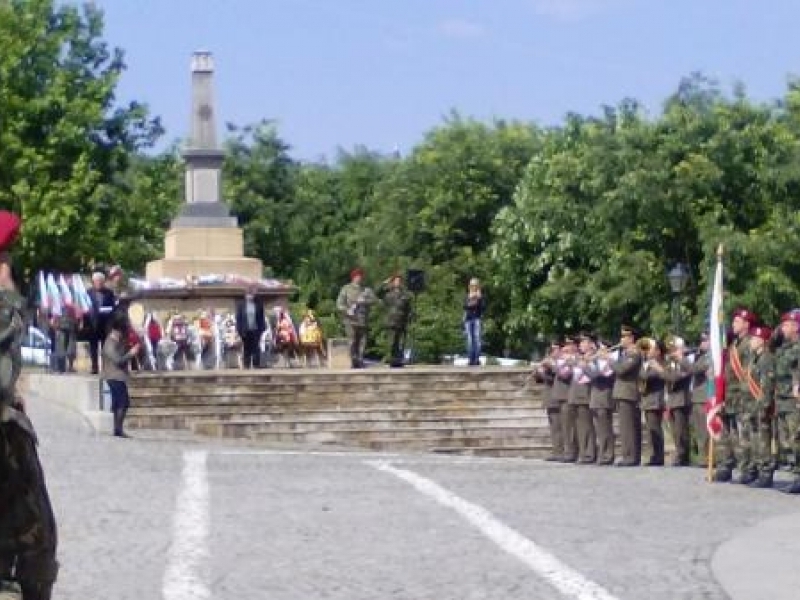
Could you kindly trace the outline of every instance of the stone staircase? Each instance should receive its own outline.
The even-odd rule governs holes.
[[[542,389],[533,383],[526,385],[527,370],[511,368],[412,367],[400,370],[374,368],[361,371],[341,370],[288,370],[181,372],[137,375],[130,380],[132,406],[126,423],[134,428],[187,430],[198,435],[248,440],[269,446],[362,448],[385,451],[414,451],[503,456],[541,456],[547,453],[549,440],[546,417],[541,400]]]

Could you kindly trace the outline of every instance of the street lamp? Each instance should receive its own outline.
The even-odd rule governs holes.
[[[690,278],[690,274],[685,265],[678,263],[667,273],[667,277],[672,293],[672,315],[673,325],[676,335],[681,335],[680,299]]]

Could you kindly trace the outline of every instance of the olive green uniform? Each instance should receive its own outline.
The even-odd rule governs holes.
[[[692,378],[691,382],[692,394],[692,430],[698,454],[698,465],[707,466],[709,439],[705,407],[708,397],[708,373],[710,366],[710,356],[706,353],[699,353],[690,367]]]
[[[613,424],[614,401],[612,395],[614,380],[613,372],[608,374],[605,364],[601,364],[597,359],[589,363],[586,371],[591,380],[590,409],[593,417],[597,448],[597,464],[602,465],[609,465],[613,463],[615,455]]]
[[[774,463],[771,453],[772,427],[772,417],[774,410],[775,370],[775,358],[766,350],[756,353],[751,352],[747,368],[748,376],[752,379],[757,395],[747,386],[747,394],[742,399],[738,414],[739,433],[737,447],[737,460],[741,475],[740,483],[748,484],[761,477],[771,481],[774,468]]]
[[[567,364],[567,359],[561,358],[555,363],[555,378],[551,393],[552,402],[557,402],[559,406],[559,420],[561,428],[560,438],[562,443],[559,452],[559,456],[562,461],[571,462],[577,460],[577,445],[575,440],[574,423],[570,418],[568,400],[571,381],[571,369]]]
[[[562,456],[563,446],[560,406],[560,402],[553,392],[556,379],[554,362],[550,359],[545,359],[537,370],[537,374],[541,379],[545,386],[544,404],[546,409],[550,434],[551,450],[548,460],[556,460]]]
[[[584,363],[580,362],[574,368],[567,402],[570,413],[574,414],[575,430],[575,445],[577,462],[583,464],[593,463],[596,459],[596,440],[590,407],[591,380],[584,371]]]
[[[689,425],[692,407],[691,385],[692,381],[692,365],[687,359],[679,360],[668,357],[664,374],[665,386],[665,403],[668,410],[675,450],[673,465],[678,466],[686,466],[690,464],[690,429]]]
[[[610,365],[615,375],[615,379],[612,394],[618,411],[622,459],[619,465],[624,466],[630,466],[639,465],[641,461],[641,438],[642,434],[640,400],[638,381],[642,360],[641,354],[635,349],[621,351],[618,361],[613,361]]]
[[[36,440],[32,425],[16,401],[16,383],[21,371],[21,340],[24,329],[22,317],[23,300],[15,291],[0,291],[0,580],[15,579],[21,586],[24,600],[50,600],[58,566],[55,558],[57,542],[56,525],[36,447]]]
[[[337,309],[342,317],[350,344],[350,353],[353,368],[359,368],[364,366],[364,353],[367,342],[367,336],[368,320],[370,307],[378,300],[372,290],[361,285],[352,282],[342,287],[337,298]]]
[[[378,290],[378,297],[382,299],[386,309],[386,317],[385,324],[390,336],[389,362],[393,366],[402,366],[404,361],[404,349],[408,324],[411,316],[412,294],[402,287],[390,287],[384,283]]]
[[[781,464],[789,464],[795,476],[800,477],[800,411],[797,400],[794,396],[794,387],[800,379],[800,341],[784,341],[775,354],[775,413],[779,454],[778,459]]]
[[[639,381],[641,396],[641,409],[644,413],[646,438],[651,451],[651,455],[648,464],[652,466],[659,466],[664,464],[664,444],[663,421],[665,383],[663,374],[653,368],[651,361],[645,361],[641,366]]]

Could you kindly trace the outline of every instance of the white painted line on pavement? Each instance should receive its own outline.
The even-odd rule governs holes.
[[[176,509],[173,527],[173,537],[163,581],[163,600],[205,600],[211,598],[211,593],[205,582],[203,575],[203,562],[208,556],[207,541],[209,530],[209,487],[206,467],[207,451],[186,451],[183,456],[182,486],[176,502]]]
[[[353,458],[398,457],[402,455],[398,454],[369,452],[362,452],[356,451],[352,452],[340,451],[314,451],[264,450],[214,450],[213,453],[219,455],[241,455],[268,456],[272,455],[279,456],[285,455],[292,456],[319,456],[343,458]]]
[[[442,505],[453,510],[505,551],[520,560],[565,596],[582,600],[617,600],[608,591],[588,579],[530,540],[501,522],[485,509],[461,498],[434,482],[411,471],[397,468],[384,461],[367,461],[368,464],[379,470],[393,475],[409,484],[421,493],[433,499]]]

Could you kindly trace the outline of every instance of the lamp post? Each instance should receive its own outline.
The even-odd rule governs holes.
[[[685,265],[679,262],[667,273],[667,277],[672,293],[672,315],[673,325],[676,335],[680,335],[682,327],[680,312],[680,300],[688,282],[690,274]]]

